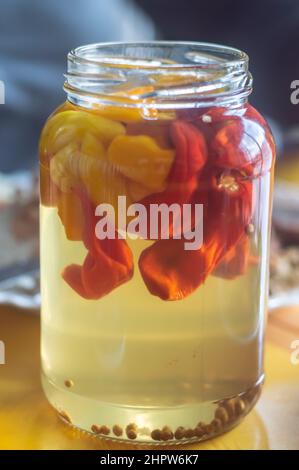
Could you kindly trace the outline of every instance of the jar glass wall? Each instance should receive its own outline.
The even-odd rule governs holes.
[[[163,43],[93,45],[80,48],[69,54],[67,81],[65,85],[69,100],[51,115],[43,129],[40,144],[41,196],[41,257],[43,386],[48,399],[64,420],[102,437],[154,444],[186,442],[206,439],[233,427],[252,408],[259,395],[263,378],[263,342],[268,283],[268,255],[274,156],[275,152],[272,135],[264,119],[247,101],[252,86],[247,56],[240,51],[215,44]]]

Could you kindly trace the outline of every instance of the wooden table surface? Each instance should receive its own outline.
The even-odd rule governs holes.
[[[44,397],[40,383],[39,340],[39,316],[35,313],[26,312],[3,306],[0,310],[0,339],[5,342],[6,364],[0,366],[0,449],[116,449],[121,450],[133,448],[122,444],[110,443],[72,429],[60,422]],[[262,396],[257,406],[238,427],[223,435],[201,444],[184,445],[178,448],[186,449],[299,449],[299,365],[292,364],[291,359],[292,350],[291,343],[295,340],[299,340],[299,307],[297,308],[277,311],[270,314],[267,332],[265,366],[267,378]]]

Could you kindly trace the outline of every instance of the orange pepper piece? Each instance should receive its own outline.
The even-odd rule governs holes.
[[[58,152],[70,144],[80,143],[86,134],[90,133],[106,147],[107,147],[116,136],[125,134],[125,127],[120,123],[86,111],[79,111],[67,110],[53,115],[49,118],[44,127],[41,136],[39,147],[40,159],[43,164],[47,165],[52,157]]]
[[[263,146],[263,151],[267,153],[266,157],[263,155],[264,160],[267,159],[267,168],[269,169],[273,167],[275,162],[276,152],[276,147],[274,139],[271,130],[268,125],[266,121],[263,117],[255,108],[248,104],[246,108],[245,117],[247,119],[255,122],[260,124],[263,129],[265,133],[265,142]],[[269,146],[272,154],[269,155]],[[265,171],[265,167],[263,170]]]
[[[96,115],[99,115],[111,120],[125,123],[138,122],[142,121],[144,119],[142,114],[142,110],[139,108],[121,106],[121,105],[117,106],[99,105],[90,111]]]
[[[113,95],[116,100],[118,100],[118,103],[114,105],[95,105],[92,111],[112,120],[126,123],[139,122],[144,119],[143,113],[145,108],[140,107],[130,106],[130,101],[134,99],[134,104],[141,103],[145,103],[146,100],[139,98],[143,95],[153,92],[153,87],[149,85],[149,86],[131,88],[127,87],[128,88],[124,87],[123,90],[118,92]],[[149,111],[152,118],[156,116],[156,111],[154,109]]]
[[[82,229],[84,217],[82,210],[80,201],[74,191],[72,190],[66,193],[62,192],[52,181],[50,175],[50,169],[42,164],[40,164],[40,196],[42,205],[48,207],[57,207],[58,214],[64,227],[66,236],[68,240],[77,241],[82,241]]]
[[[80,200],[74,191],[67,193],[60,192],[57,200],[57,204],[58,214],[63,225],[67,239],[71,241],[82,241],[83,234],[84,218],[85,216],[81,204]]]
[[[203,245],[200,249],[192,251],[185,250],[183,239],[179,240],[172,239],[168,240],[160,240],[142,252],[139,261],[139,268],[144,281],[149,291],[164,300],[181,300],[196,290],[214,270],[220,261],[226,256],[230,249],[237,244],[244,233],[244,229],[251,217],[252,201],[252,187],[251,182],[240,182],[239,194],[232,194],[227,187],[214,188],[207,192],[203,190],[195,193],[193,201],[204,205],[204,236]]]
[[[269,132],[257,122],[246,118],[228,121],[223,124],[216,133],[211,142],[211,149],[213,153],[216,166],[226,169],[232,169],[242,171],[247,175],[256,177],[271,169],[273,162],[273,147]]]
[[[170,127],[168,123],[154,122],[149,121],[147,122],[144,121],[139,123],[131,123],[127,125],[127,135],[136,135],[134,136],[143,135],[147,135],[155,139],[158,144],[161,148],[168,149],[172,147],[172,144],[170,136]]]
[[[131,136],[125,135],[116,137],[112,142],[108,150],[108,159],[115,167],[121,173],[126,177],[135,182],[139,183],[155,192],[165,190],[165,183],[174,159],[175,153],[173,149],[162,149],[155,140],[147,135]]]
[[[70,287],[78,293],[82,298],[95,300],[101,298],[106,295],[119,286],[132,278],[134,269],[132,253],[125,240],[113,239],[100,240],[96,238],[95,229],[97,221],[95,215],[95,208],[84,191],[78,191],[78,195],[84,215],[83,236],[83,240],[88,252],[86,257],[82,266],[74,264],[66,267],[62,274],[63,279],[68,283]]]
[[[179,300],[183,299],[193,292],[204,279],[204,274],[207,270],[206,259],[198,250],[193,252],[184,250],[184,241],[172,239],[170,240],[159,240],[150,247],[144,250],[139,259],[139,268],[143,279],[147,287],[151,294],[157,296],[163,300]]]
[[[208,157],[206,141],[203,133],[192,124],[181,120],[177,120],[171,124],[171,136],[176,149],[177,154],[168,179],[173,182],[186,182],[193,178],[198,172],[202,170],[207,161],[207,155]]]
[[[119,286],[131,279],[133,275],[133,261],[132,254],[125,240],[104,240],[108,243],[99,242],[96,254],[89,251],[82,266],[74,264],[66,267],[62,274],[63,279],[68,283],[70,287],[78,293],[81,297],[91,300],[97,300],[103,297]]]
[[[182,205],[189,202],[192,195],[197,188],[198,183],[197,180],[205,166],[207,161],[207,148],[204,136],[201,131],[191,124],[183,121],[176,121],[171,124],[170,134],[176,149],[175,158],[167,179],[167,188],[163,192],[151,194],[140,201],[147,209],[151,204],[155,204],[159,205],[165,203],[169,206],[172,204],[177,204]],[[172,233],[174,224],[173,220],[168,230]],[[157,232],[161,234],[163,228],[161,223]],[[149,214],[148,216],[148,228],[150,225]]]

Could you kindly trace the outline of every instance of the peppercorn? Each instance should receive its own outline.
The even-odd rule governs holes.
[[[221,407],[218,407],[215,413],[215,418],[220,420],[223,423],[221,424],[226,424],[229,420],[229,416],[227,411],[226,410],[223,406],[219,406]]]
[[[118,437],[122,436],[123,432],[123,430],[119,425],[115,425],[114,427],[113,425],[113,433],[116,434],[114,435]]]
[[[153,440],[160,441],[161,439],[161,431],[158,429],[156,429],[152,431],[151,436]]]
[[[183,438],[184,438],[185,434],[185,428],[181,426],[177,428],[174,435],[175,437],[175,439],[180,440]]]
[[[161,440],[166,441],[173,439],[173,433],[169,427],[168,426],[164,426],[161,432]]]

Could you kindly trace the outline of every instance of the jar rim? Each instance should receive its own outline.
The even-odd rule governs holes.
[[[116,42],[98,43],[77,47],[68,54],[68,67],[64,89],[68,95],[68,99],[75,104],[90,106],[94,103],[131,107],[164,109],[188,107],[199,107],[215,105],[232,106],[232,100],[236,103],[246,99],[252,90],[252,78],[248,68],[249,59],[246,53],[233,47],[204,42],[172,41],[141,41],[139,42]],[[172,82],[166,78],[174,78]]]
[[[245,52],[232,46],[228,46],[215,43],[188,41],[134,41],[120,42],[105,42],[95,43],[77,47],[69,52],[67,60],[79,62],[83,64],[101,65],[103,66],[120,67],[124,66],[132,68],[151,68],[168,70],[191,68],[195,69],[210,68],[229,67],[249,62],[249,57]],[[117,48],[128,49],[128,48],[134,49],[141,48],[176,48],[183,47],[192,49],[192,51],[188,51],[185,55],[186,62],[172,63],[166,61],[161,63],[153,59],[138,65],[132,61],[131,65],[128,60],[122,62],[120,56],[118,61],[111,61],[107,60],[107,53],[115,51]],[[207,56],[203,57],[203,52],[215,54],[214,58],[215,60],[218,53],[218,62],[209,60]],[[207,59],[202,63],[198,62],[201,57]],[[90,54],[96,51],[98,56]],[[198,53],[192,56],[190,52]]]

